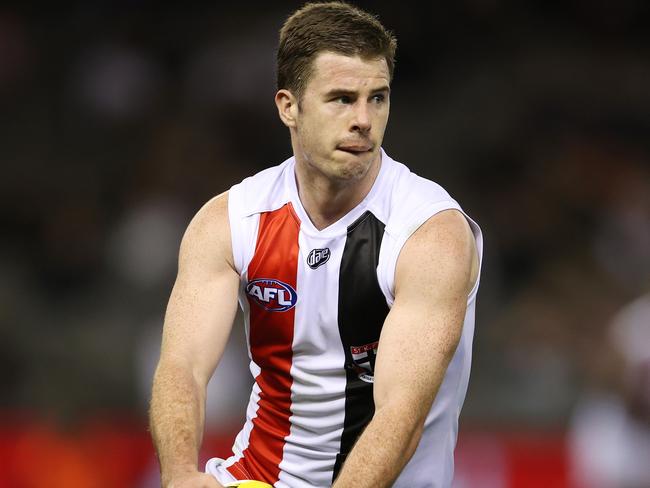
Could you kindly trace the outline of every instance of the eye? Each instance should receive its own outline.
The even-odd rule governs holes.
[[[346,95],[343,95],[337,98],[334,100],[341,104],[350,104],[352,101],[351,97],[350,97]]]
[[[372,98],[373,101],[377,103],[381,103],[385,101],[385,97],[386,98],[384,94],[375,94]]]

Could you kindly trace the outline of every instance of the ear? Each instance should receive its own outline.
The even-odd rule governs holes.
[[[296,120],[298,113],[298,100],[289,90],[281,89],[275,94],[275,102],[278,110],[279,116],[285,126],[290,127],[288,128],[296,127]]]

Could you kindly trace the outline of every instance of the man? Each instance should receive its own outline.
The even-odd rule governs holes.
[[[275,99],[281,121],[289,128],[294,157],[243,181],[206,204],[191,222],[181,245],[179,270],[166,315],[161,356],[154,380],[151,408],[151,424],[165,487],[219,487],[236,480],[255,479],[280,487],[447,487],[451,484],[458,418],[468,381],[481,244],[480,230],[441,187],[417,176],[382,152],[381,143],[388,118],[395,40],[373,16],[343,3],[309,4],[292,15],[281,29],[278,56],[278,90]],[[205,387],[221,356],[233,322],[238,297],[244,311],[252,373],[255,379],[245,423],[228,460],[210,459],[204,474],[196,469],[204,421]]]

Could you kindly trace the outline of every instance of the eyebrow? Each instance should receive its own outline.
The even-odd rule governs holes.
[[[325,93],[325,97],[353,96],[357,96],[358,92],[354,90],[345,89],[339,88],[335,88]],[[383,86],[379,87],[372,90],[371,91],[372,94],[383,93],[390,93],[390,88],[387,84]]]

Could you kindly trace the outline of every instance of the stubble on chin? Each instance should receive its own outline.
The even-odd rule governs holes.
[[[365,157],[351,160],[346,158],[342,161],[334,161],[333,166],[333,176],[342,183],[346,182],[351,183],[362,180],[366,176],[373,166],[377,156],[373,154],[370,154]]]

